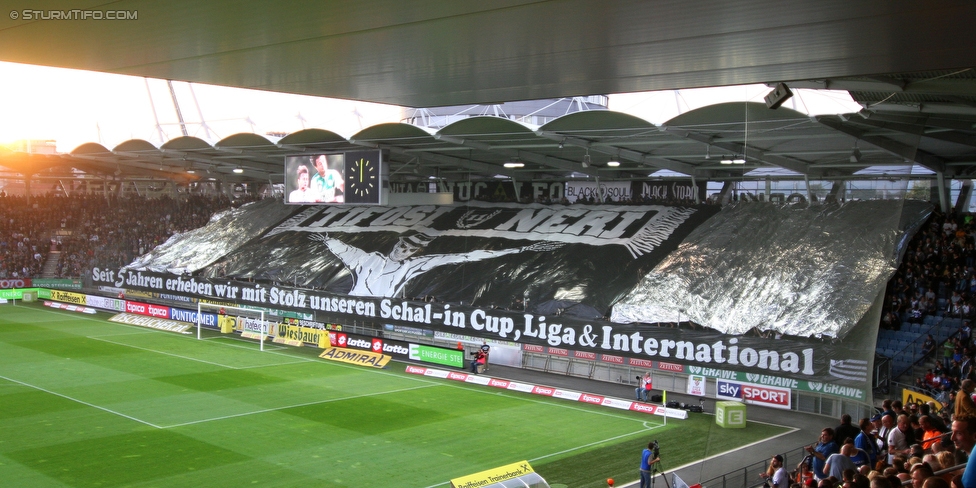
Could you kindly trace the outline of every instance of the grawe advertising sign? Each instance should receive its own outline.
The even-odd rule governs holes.
[[[750,404],[785,409],[791,409],[791,390],[769,386],[723,380],[716,380],[716,400],[732,400]]]

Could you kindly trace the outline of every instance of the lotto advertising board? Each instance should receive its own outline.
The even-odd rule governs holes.
[[[329,331],[329,343],[331,347],[346,348],[364,350],[388,355],[400,359],[405,359],[422,362],[462,368],[464,367],[464,352],[459,350],[373,337],[341,332]]]
[[[790,410],[791,406],[791,390],[777,387],[732,381],[716,380],[716,400],[731,400],[753,405],[763,406]]]
[[[0,289],[28,288],[33,287],[31,278],[4,278],[0,280]]]

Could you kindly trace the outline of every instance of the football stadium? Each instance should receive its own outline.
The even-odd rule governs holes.
[[[759,488],[976,488],[976,470],[967,461],[976,444],[976,373],[971,322],[976,315],[976,201],[976,43],[966,34],[976,6],[963,2],[923,5],[797,3],[791,8],[761,0],[739,5],[650,5],[639,2],[507,2],[503,5],[347,3],[265,6],[255,2],[177,2],[161,6],[125,1],[60,9],[10,8],[0,27],[0,68],[10,102],[0,121],[0,485],[20,487],[279,486]],[[371,118],[381,104],[394,118]]]

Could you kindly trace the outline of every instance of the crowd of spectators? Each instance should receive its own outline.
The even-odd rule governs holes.
[[[188,195],[179,200],[166,197],[149,200],[139,197],[101,199],[84,208],[82,218],[71,237],[62,240],[62,250],[57,269],[58,277],[79,276],[93,267],[119,268],[167,240],[170,236],[200,227],[206,224],[213,214],[234,204],[241,204],[251,200],[247,198],[232,200],[224,195],[203,196],[199,195]]]
[[[918,342],[922,353],[917,362],[928,371],[914,379],[914,389],[938,401],[904,405],[899,400],[884,400],[878,414],[854,423],[849,415],[842,416],[840,425],[823,429],[819,441],[805,448],[809,454],[792,473],[790,480],[793,487],[844,488],[894,488],[909,483],[916,488],[976,488],[976,466],[969,472],[964,466],[976,443],[976,419],[974,351],[969,321],[976,312],[976,225],[972,215],[944,214],[936,212],[922,227],[906,248],[902,264],[888,283],[880,327],[897,331],[907,324],[922,324],[925,317],[936,317],[927,324],[936,327],[948,318],[959,319],[946,340],[939,344],[932,334],[921,333]]]
[[[972,388],[967,392],[960,392],[960,405],[950,405],[936,412],[936,402],[903,404],[899,401],[885,400],[879,413],[870,418],[862,418],[856,425],[848,414],[842,415],[839,426],[823,428],[818,442],[804,448],[809,453],[790,475],[790,485],[794,488],[895,488],[910,483],[915,488],[971,488],[976,480],[976,467],[970,472],[966,472],[967,459],[976,445],[976,404],[972,403]]]
[[[49,196],[36,196],[29,201],[26,197],[3,194],[0,198],[0,278],[29,278],[39,276],[52,244],[48,236],[63,225],[77,218],[79,209],[76,200]]]
[[[904,329],[905,324],[921,324],[926,317],[934,318],[928,326],[943,327],[952,320],[952,330],[946,331],[948,338],[940,342],[927,330],[919,335],[912,345],[912,349],[920,351],[916,365],[927,370],[913,379],[915,389],[932,397],[944,404],[952,404],[964,378],[976,379],[976,364],[970,322],[976,302],[976,225],[971,214],[944,214],[936,211],[917,233],[906,248],[902,264],[888,283],[880,328],[894,330]]]
[[[889,283],[886,295],[882,327],[889,328],[898,328],[902,322],[920,322],[924,315],[940,315],[968,319],[972,319],[976,310],[976,267],[976,225],[971,214],[959,215],[955,213],[944,214],[936,212],[916,234],[910,243],[904,255],[903,262]]]
[[[6,195],[0,196],[0,278],[35,278],[40,276],[50,250],[60,250],[56,277],[81,277],[93,266],[120,267],[177,233],[188,231],[206,224],[215,212],[251,201],[252,197],[232,199],[224,195],[202,195],[180,194],[178,198],[167,197],[149,198],[138,196],[109,196],[77,193],[71,196],[49,195],[27,197]]]

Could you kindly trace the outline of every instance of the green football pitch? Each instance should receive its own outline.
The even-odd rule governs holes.
[[[683,421],[612,409],[404,373],[404,365],[396,362],[381,370],[318,360],[315,349],[267,345],[262,353],[254,342],[208,332],[203,339],[108,322],[108,314],[88,316],[40,307],[0,305],[0,485],[7,487],[228,486],[447,487],[450,479],[526,459],[550,484],[574,487],[605,487],[608,476],[622,483],[636,479],[640,451],[652,439],[659,440],[672,468],[784,432],[784,428],[750,422],[749,428],[731,431],[715,427],[712,416],[696,414]]]

